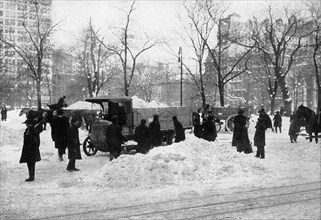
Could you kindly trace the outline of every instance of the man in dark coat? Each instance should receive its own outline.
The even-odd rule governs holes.
[[[138,153],[142,153],[144,154],[148,152],[150,147],[150,142],[149,137],[150,139],[149,129],[146,125],[146,121],[145,119],[141,119],[141,124],[135,128],[134,140],[137,142],[137,149],[136,149]]]
[[[173,142],[178,142],[186,140],[185,139],[185,130],[180,122],[178,121],[177,116],[173,116],[172,118],[174,125],[175,137],[175,141]]]
[[[60,161],[63,161],[63,154],[67,153],[65,151],[67,147],[67,137],[69,126],[69,121],[68,117],[64,116],[63,115],[63,111],[62,109],[58,109],[57,111],[57,115],[53,121],[53,123],[51,124],[55,125],[51,128],[54,130],[54,136],[55,148],[59,149],[58,150],[58,156]]]
[[[124,142],[125,138],[122,134],[121,128],[118,124],[118,118],[119,117],[115,116],[111,118],[112,124],[107,127],[106,132],[106,139],[108,147],[110,154],[110,161],[117,158],[121,153],[122,149],[121,146]]]
[[[24,133],[24,137],[23,146],[22,152],[20,160],[20,163],[27,163],[27,165],[29,173],[29,178],[25,180],[28,182],[33,181],[34,181],[35,177],[35,166],[36,162],[40,161],[41,159],[39,148],[40,144],[40,134],[43,130],[43,127],[41,123],[36,124],[36,122],[32,119],[28,119],[23,123],[25,123],[27,127]]]
[[[161,146],[162,144],[162,134],[158,117],[160,117],[157,114],[153,116],[153,120],[149,125],[150,134],[151,138],[151,145],[154,147]]]
[[[282,119],[281,115],[279,111],[277,111],[275,116],[273,118],[275,131],[277,134],[278,127],[280,132],[281,133],[282,133],[281,131],[282,123]]]
[[[255,127],[256,129],[254,137],[254,145],[257,146],[257,152],[256,157],[263,159],[265,158],[265,148],[264,150],[265,142],[265,134],[266,126],[265,126],[263,118],[260,118],[259,116],[257,123]]]
[[[216,124],[215,126],[215,124],[213,115],[209,115],[206,121],[204,122],[202,126],[203,130],[203,138],[208,141],[215,141],[217,136]]]
[[[79,133],[78,128],[81,126],[82,120],[81,118],[77,116],[73,116],[71,120],[71,124],[68,130],[67,134],[67,138],[68,156],[69,162],[67,166],[66,170],[71,172],[75,171],[79,171],[80,170],[76,168],[75,165],[76,160],[78,160],[82,159],[80,149]]]
[[[265,110],[262,108],[259,112],[259,117],[263,118],[264,123],[266,127],[266,129],[271,128],[272,131],[274,131],[273,126],[272,128],[272,123],[271,119],[268,114],[266,114]]]
[[[245,110],[239,109],[238,114],[238,115],[234,117],[233,124],[234,122],[233,141],[231,142],[234,142],[237,148],[237,152],[252,153],[252,148],[249,140],[248,133],[246,125],[247,125],[247,120],[246,116],[243,115],[244,111]]]

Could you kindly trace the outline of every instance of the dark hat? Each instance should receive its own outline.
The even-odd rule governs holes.
[[[73,116],[71,120],[71,123],[73,123],[77,121],[82,121],[81,117],[79,116]]]
[[[173,116],[172,118],[173,120],[177,120],[177,116]]]
[[[212,121],[214,119],[213,115],[209,115],[208,118],[208,120]]]
[[[154,119],[158,119],[159,116],[156,114],[154,114],[153,117]]]
[[[238,112],[238,114],[243,114],[244,112],[244,110],[243,109],[239,109]]]
[[[141,119],[141,124],[144,125],[146,124],[146,119]]]
[[[265,112],[264,108],[261,109],[257,112],[261,113],[265,113]]]
[[[117,123],[118,119],[118,117],[117,116],[113,116],[111,119],[111,120],[113,123]]]

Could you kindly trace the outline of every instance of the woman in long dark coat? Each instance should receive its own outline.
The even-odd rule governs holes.
[[[213,122],[214,117],[211,115],[209,115],[207,119],[203,124],[202,126],[203,130],[203,138],[208,141],[215,141],[215,140],[217,136],[216,126],[214,120]]]
[[[66,169],[71,172],[74,171],[78,171],[80,170],[76,168],[75,165],[76,160],[78,160],[82,159],[80,149],[79,133],[78,129],[81,125],[82,119],[79,117],[77,117],[73,116],[71,120],[71,124],[68,130],[67,138],[68,156],[69,162]]]
[[[159,115],[155,115],[153,116],[153,120],[149,125],[149,127],[151,139],[151,143],[153,147],[161,146],[162,144],[162,135],[159,121],[158,116]]]
[[[238,115],[234,117],[233,124],[234,122],[234,128],[233,139],[232,143],[236,145],[237,149],[238,152],[251,153],[253,152],[251,146],[248,135],[247,126],[246,128],[247,120],[246,116],[243,115],[244,112],[241,108],[238,112]]]
[[[39,147],[40,145],[40,134],[43,130],[43,127],[41,123],[37,124],[36,123],[35,121],[31,119],[27,119],[24,123],[25,123],[27,127],[24,133],[24,139],[22,152],[20,160],[20,163],[27,163],[29,174],[29,178],[25,180],[28,182],[30,181],[34,181],[35,177],[35,166],[36,162],[40,161],[41,159]]]
[[[257,152],[256,157],[260,157],[261,159],[265,158],[265,148],[264,150],[265,142],[265,135],[266,127],[263,118],[258,118],[258,120],[256,126],[255,125],[256,131],[254,137],[254,145],[257,146]]]

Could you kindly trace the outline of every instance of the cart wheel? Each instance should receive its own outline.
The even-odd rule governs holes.
[[[234,126],[233,122],[234,118],[237,114],[234,114],[230,116],[226,119],[225,124],[225,130],[229,132],[233,132],[234,128]]]
[[[219,122],[215,122],[217,134],[221,129],[221,123]]]
[[[91,139],[88,137],[84,140],[83,145],[83,150],[86,155],[89,156],[95,155],[97,153],[97,149],[95,147],[91,142]]]

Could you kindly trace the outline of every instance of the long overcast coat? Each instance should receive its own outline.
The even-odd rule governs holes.
[[[173,120],[175,133],[176,134],[175,137],[175,141],[173,142],[178,142],[186,140],[185,139],[185,130],[182,125],[178,120]]]
[[[203,138],[208,141],[215,141],[215,140],[217,136],[217,132],[215,122],[212,120],[206,120],[203,124],[202,126],[203,130]]]
[[[23,146],[22,152],[20,160],[20,163],[31,163],[40,161],[41,159],[39,147],[40,145],[40,134],[43,130],[43,128],[42,124],[38,124],[34,126],[26,129],[24,133],[24,137]]]
[[[233,143],[234,144],[235,144],[237,148],[237,151],[240,152],[244,151],[244,153],[249,153],[253,152],[251,146],[248,135],[248,132],[246,127],[247,119],[244,115],[240,114],[239,114],[234,118],[233,122],[234,124]]]
[[[71,124],[68,130],[67,140],[68,154],[68,159],[78,159],[78,160],[82,159],[81,156],[80,148],[79,133],[78,128],[73,124]]]
[[[154,146],[161,146],[162,144],[162,134],[159,121],[158,119],[159,118],[154,116],[154,120],[149,124],[149,127],[151,139],[151,144]]]

